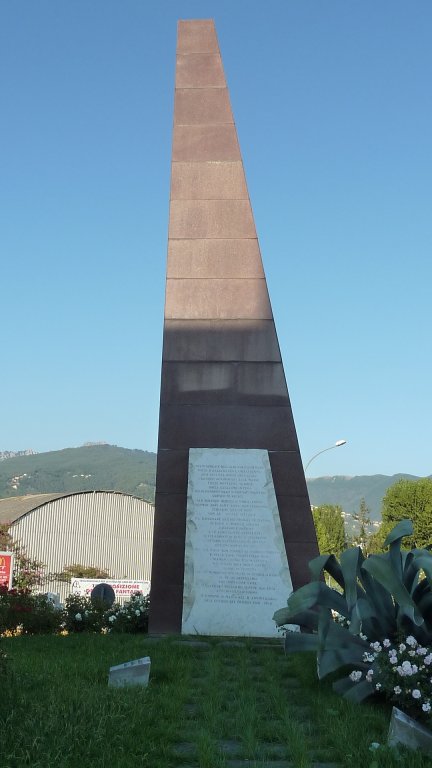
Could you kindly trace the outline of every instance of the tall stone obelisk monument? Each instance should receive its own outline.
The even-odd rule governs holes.
[[[317,554],[316,538],[294,424],[234,121],[213,21],[207,20],[179,21],[178,32],[166,296],[164,330],[150,618],[150,632],[199,632],[211,634],[272,634],[271,617],[275,609],[284,605],[290,591],[308,580],[308,561]]]

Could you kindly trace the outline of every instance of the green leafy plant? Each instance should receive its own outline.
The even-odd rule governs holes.
[[[101,632],[106,623],[105,619],[106,609],[106,604],[102,601],[94,601],[89,598],[75,594],[71,594],[66,599],[64,617],[64,623],[65,629],[69,632]]]
[[[285,643],[286,651],[317,651],[317,676],[321,679],[340,670],[344,675],[332,685],[335,690],[353,701],[360,701],[376,691],[375,684],[365,676],[372,665],[365,655],[371,652],[370,644],[388,639],[392,643],[398,642],[400,637],[412,636],[422,647],[432,645],[432,555],[427,548],[401,552],[401,540],[413,534],[413,526],[410,520],[402,520],[388,535],[384,545],[390,547],[386,553],[365,557],[360,547],[347,548],[341,555],[339,562],[334,555],[321,555],[309,563],[313,581],[291,594],[286,608],[279,609],[273,616],[278,626],[299,625],[303,632],[286,632]],[[323,571],[327,572],[337,584],[339,589],[332,589],[321,580]],[[356,681],[351,675],[353,668],[362,674]]]
[[[45,594],[32,594],[29,588],[16,588],[9,590],[5,587],[0,587],[0,634],[6,632],[15,632],[19,629],[21,634],[49,634],[59,632],[62,627],[63,613],[55,608]]]
[[[13,587],[20,588],[32,588],[36,586],[40,586],[42,582],[42,574],[43,564],[39,561],[28,557],[24,549],[18,542],[14,541],[9,529],[11,527],[6,523],[0,523],[0,550],[8,550],[14,553],[15,557],[14,562],[13,583]]]
[[[49,580],[54,580],[69,583],[76,578],[96,579],[103,578],[111,578],[108,571],[97,566],[88,566],[80,564],[73,564],[71,565],[66,565],[61,572],[49,574]]]
[[[143,595],[138,591],[131,596],[131,599],[122,606],[116,604],[107,612],[106,617],[107,626],[111,632],[125,632],[132,633],[147,632],[148,628],[149,602],[149,597]]]

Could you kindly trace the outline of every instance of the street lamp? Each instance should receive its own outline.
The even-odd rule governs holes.
[[[306,474],[306,471],[309,466],[314,459],[318,456],[325,452],[334,448],[339,447],[345,445],[347,441],[343,439],[337,441],[335,441],[337,442],[333,445],[320,451],[314,455],[312,457],[308,462],[305,467],[304,471]]]

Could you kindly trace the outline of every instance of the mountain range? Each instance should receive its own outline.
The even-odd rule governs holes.
[[[156,453],[118,447],[112,445],[91,443],[81,447],[43,453],[19,452],[9,457],[4,455],[13,452],[2,451],[4,458],[0,463],[0,498],[31,494],[63,492],[70,493],[88,490],[113,490],[126,492],[153,502],[155,489]],[[357,512],[362,498],[366,501],[372,520],[380,520],[381,503],[387,488],[402,478],[415,480],[419,478],[408,474],[377,475],[347,477],[339,476],[314,478],[307,481],[311,505],[339,504],[349,516]]]

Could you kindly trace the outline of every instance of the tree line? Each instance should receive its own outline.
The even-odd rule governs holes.
[[[382,523],[376,532],[371,531],[371,522],[369,510],[364,499],[362,499],[357,513],[353,515],[355,525],[351,535],[346,531],[342,507],[335,505],[321,505],[312,509],[320,554],[339,554],[349,546],[360,546],[365,555],[382,551],[385,538],[396,523],[403,519],[409,519],[413,522],[414,530],[413,536],[406,539],[404,543],[407,548],[421,548],[432,545],[432,478],[422,478],[415,481],[402,479],[388,489],[382,501]]]

